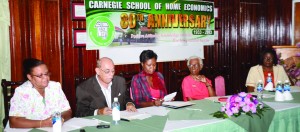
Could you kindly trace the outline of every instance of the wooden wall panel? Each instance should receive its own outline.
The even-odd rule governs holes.
[[[94,68],[95,70],[96,65],[96,61],[98,58],[98,51],[94,50],[86,50],[85,47],[79,47],[74,48],[73,45],[73,37],[72,30],[78,28],[85,28],[85,21],[72,21],[71,14],[71,1],[69,0],[61,0],[61,12],[60,17],[62,22],[61,27],[62,36],[61,37],[62,41],[61,46],[62,54],[61,56],[63,68],[62,69],[63,82],[62,85],[63,86],[65,90],[64,90],[73,110],[75,110],[76,104],[76,94],[75,81],[75,77],[89,77],[95,75]],[[74,2],[78,2],[78,1],[72,1]],[[84,1],[80,1],[79,2],[83,2]]]
[[[296,2],[298,3],[295,3],[295,7],[294,16],[295,17],[294,20],[294,40],[295,44],[300,43],[300,2]]]
[[[21,67],[22,65],[22,61],[23,59],[31,56],[31,48],[29,44],[30,42],[30,34],[28,24],[29,26],[28,13],[29,15],[28,8],[28,3],[25,3],[25,1],[19,1],[15,0],[17,1],[9,1],[11,25],[10,28],[10,40],[11,46],[10,44],[11,50],[11,70],[12,74],[11,75],[11,79],[15,81],[23,80],[22,72],[23,72]]]
[[[60,23],[59,4],[59,0],[46,0],[42,3],[44,3],[43,12],[41,16],[42,16],[43,28],[42,26],[43,31],[42,35],[43,41],[41,48],[42,60],[46,63],[49,68],[50,72],[52,73],[51,78],[51,80],[62,82],[62,75],[61,68],[62,70],[61,59],[61,38],[60,29],[61,31]]]
[[[12,80],[24,80],[22,73],[22,61],[26,58],[35,58],[43,60],[47,65],[52,74],[51,79],[52,80],[61,82],[62,79],[61,74],[61,63],[60,58],[61,51],[60,44],[61,34],[60,36],[59,1],[57,0],[30,0],[26,1],[20,0],[16,0],[14,1],[10,1],[11,23],[10,31],[11,41],[12,75]]]

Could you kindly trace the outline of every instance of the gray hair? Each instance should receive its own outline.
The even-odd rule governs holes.
[[[202,64],[203,66],[203,62],[201,58],[197,56],[192,56],[188,58],[187,64],[188,68],[190,64],[190,60],[194,59],[198,59],[201,66]]]
[[[107,57],[103,57],[97,60],[97,67],[100,68],[101,68],[101,60],[106,59],[110,60],[113,64],[113,62],[112,59],[111,59]]]
[[[97,67],[100,68],[101,66],[101,60],[99,58],[97,61]]]

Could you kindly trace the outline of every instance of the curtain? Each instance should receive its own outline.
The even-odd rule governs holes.
[[[0,37],[0,80],[4,79],[11,80],[11,72],[10,47],[9,32],[10,20],[10,16],[9,5],[8,0],[0,0],[0,32],[1,30]],[[3,125],[2,121],[5,115],[3,101],[2,87],[0,87],[0,124],[0,131],[3,131],[4,126]]]

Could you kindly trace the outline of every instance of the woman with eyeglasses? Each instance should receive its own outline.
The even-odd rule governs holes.
[[[184,78],[182,83],[183,99],[185,101],[200,100],[206,98],[206,97],[215,96],[215,92],[212,86],[211,80],[210,80],[203,75],[200,75],[200,71],[201,71],[203,67],[203,63],[201,58],[197,56],[190,56],[187,62],[188,69],[189,67],[190,74]]]
[[[37,59],[31,58],[23,61],[23,67],[24,75],[28,80],[20,86],[15,89],[15,92],[10,102],[11,104],[9,112],[9,123],[11,128],[31,128],[48,127],[52,127],[52,114],[55,112],[61,112],[62,120],[63,122],[71,118],[72,112],[68,101],[63,91],[59,82],[50,81],[50,73],[45,63]]]
[[[284,69],[281,65],[277,65],[278,61],[276,54],[276,52],[272,49],[267,49],[263,51],[262,51],[259,57],[259,64],[255,66],[251,67],[251,68],[249,71],[248,76],[246,81],[246,85],[248,92],[252,92],[256,91],[255,87],[260,79],[261,80],[262,80],[264,84],[264,87],[267,83],[267,79],[269,72],[271,75],[273,84],[276,86],[278,80],[284,82],[285,80],[289,80],[289,79]]]
[[[158,106],[162,106],[164,96],[168,93],[166,89],[163,75],[159,72],[156,71],[157,62],[157,54],[151,50],[144,50],[140,55],[140,62],[142,69],[143,70],[132,78],[131,87],[131,92],[132,98],[135,103],[138,107]]]

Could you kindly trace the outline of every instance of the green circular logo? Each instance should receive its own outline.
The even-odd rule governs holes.
[[[88,29],[88,34],[91,39],[94,43],[95,44],[99,46],[107,46],[111,44],[114,39],[115,29],[115,28],[112,22],[106,17],[102,16],[97,16],[99,17],[95,17],[90,23]]]

